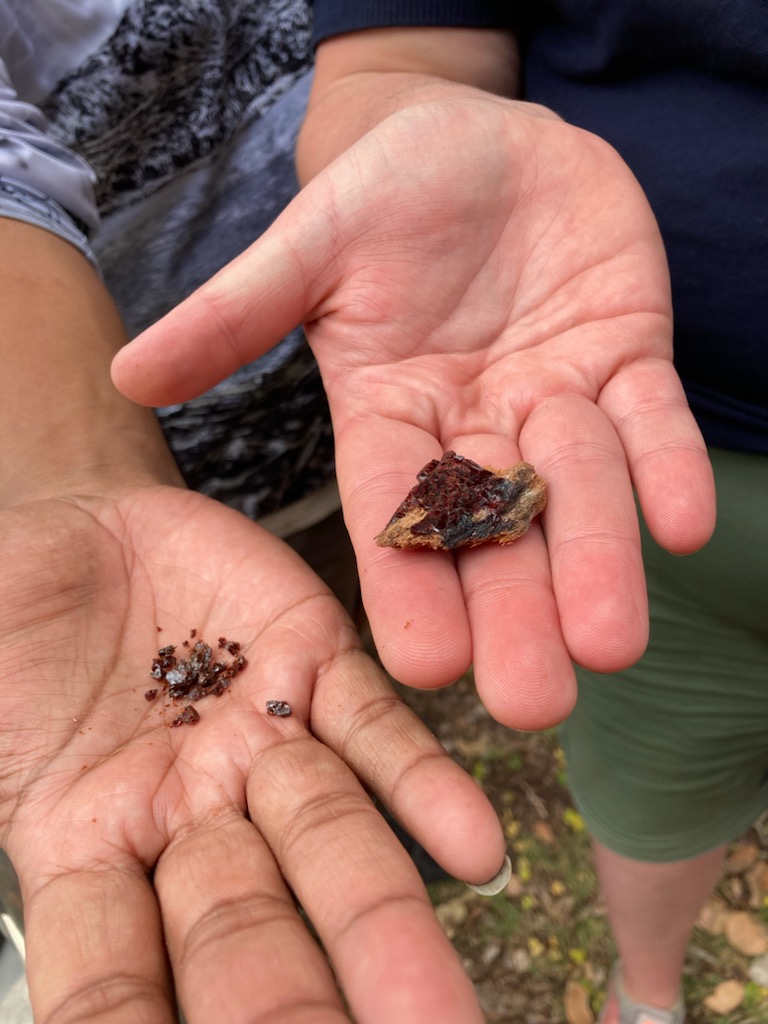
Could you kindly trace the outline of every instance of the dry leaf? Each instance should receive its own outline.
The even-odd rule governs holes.
[[[594,1024],[595,1019],[590,1006],[588,993],[582,984],[575,980],[571,979],[566,984],[564,996],[564,1006],[567,1024]]]
[[[724,932],[729,944],[738,951],[748,956],[759,956],[768,952],[768,934],[761,922],[746,912],[735,912],[728,915],[726,919]]]
[[[482,736],[480,739],[467,740],[460,738],[453,739],[451,744],[454,751],[466,758],[473,760],[487,754],[488,750],[488,740]]]
[[[744,995],[745,987],[742,983],[734,980],[721,982],[704,1001],[704,1005],[709,1009],[718,1014],[727,1014],[741,1004]]]
[[[764,861],[758,861],[747,873],[745,877],[750,893],[750,906],[757,909],[763,906],[765,899],[768,895],[768,864]]]
[[[743,882],[741,876],[725,876],[723,880],[723,889],[726,895],[734,904],[739,905],[743,897]]]
[[[748,975],[751,981],[763,988],[768,988],[768,954],[752,960],[748,969]]]
[[[463,894],[436,906],[435,912],[445,932],[449,939],[454,938],[457,931],[465,921],[469,912],[467,896]]]
[[[513,873],[510,877],[504,890],[507,896],[514,898],[520,895],[523,891],[523,884],[519,876]]]
[[[512,969],[520,974],[525,974],[530,970],[531,964],[531,956],[525,949],[514,949],[509,956],[509,962]]]
[[[742,873],[754,864],[759,852],[758,848],[754,843],[742,842],[736,845],[728,855],[725,861],[724,869],[727,874],[737,874]]]
[[[527,942],[528,950],[532,958],[537,958],[543,955],[546,947],[544,945],[536,936],[533,936],[528,938]]]
[[[537,839],[547,844],[553,844],[555,841],[555,835],[551,825],[547,822],[543,821],[538,821],[533,824],[532,830]]]
[[[725,930],[725,923],[730,914],[727,906],[717,899],[710,899],[703,907],[697,923],[698,926],[707,932],[712,935],[722,935]]]

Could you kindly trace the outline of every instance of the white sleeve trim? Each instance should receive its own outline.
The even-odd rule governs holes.
[[[0,216],[22,221],[54,233],[80,250],[87,259],[99,270],[98,264],[84,231],[61,206],[49,197],[19,182],[0,175]]]
[[[0,59],[0,176],[7,177],[50,198],[88,231],[95,230],[99,222],[94,187],[96,176],[89,164],[66,147],[47,135],[47,123],[45,117],[37,107],[19,100],[11,84],[6,65]]]

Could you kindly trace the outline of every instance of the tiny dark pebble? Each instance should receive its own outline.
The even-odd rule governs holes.
[[[158,691],[157,689],[150,689],[145,692],[144,696],[147,701],[153,701],[157,697]]]
[[[266,709],[268,714],[283,717],[291,715],[292,711],[290,704],[281,700],[268,700],[266,703]]]

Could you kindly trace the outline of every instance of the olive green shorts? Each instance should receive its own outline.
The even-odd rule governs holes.
[[[699,554],[675,558],[657,547],[644,532],[643,540],[651,613],[651,635],[648,651],[635,667],[614,676],[599,676],[579,669],[579,696],[574,712],[563,727],[563,742],[574,801],[594,837],[617,853],[641,861],[666,862],[693,857],[736,838],[768,809],[768,457],[712,450],[718,495],[718,523],[713,539]]]

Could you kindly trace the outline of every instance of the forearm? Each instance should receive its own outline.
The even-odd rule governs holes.
[[[305,183],[380,121],[405,107],[444,96],[451,82],[509,98],[519,95],[519,61],[516,41],[512,33],[501,30],[442,28],[393,28],[346,34],[326,40],[318,47],[312,88],[306,115],[297,146],[297,167],[300,180]]]
[[[110,362],[115,352],[127,340],[121,320],[98,274],[77,249],[48,231],[8,218],[0,218],[0,278],[4,284],[0,301],[0,354],[3,370],[0,380],[0,433],[3,439],[0,461],[0,505],[5,506],[32,498],[160,481],[180,483],[180,478],[152,412],[131,404],[115,390],[110,377]]]

